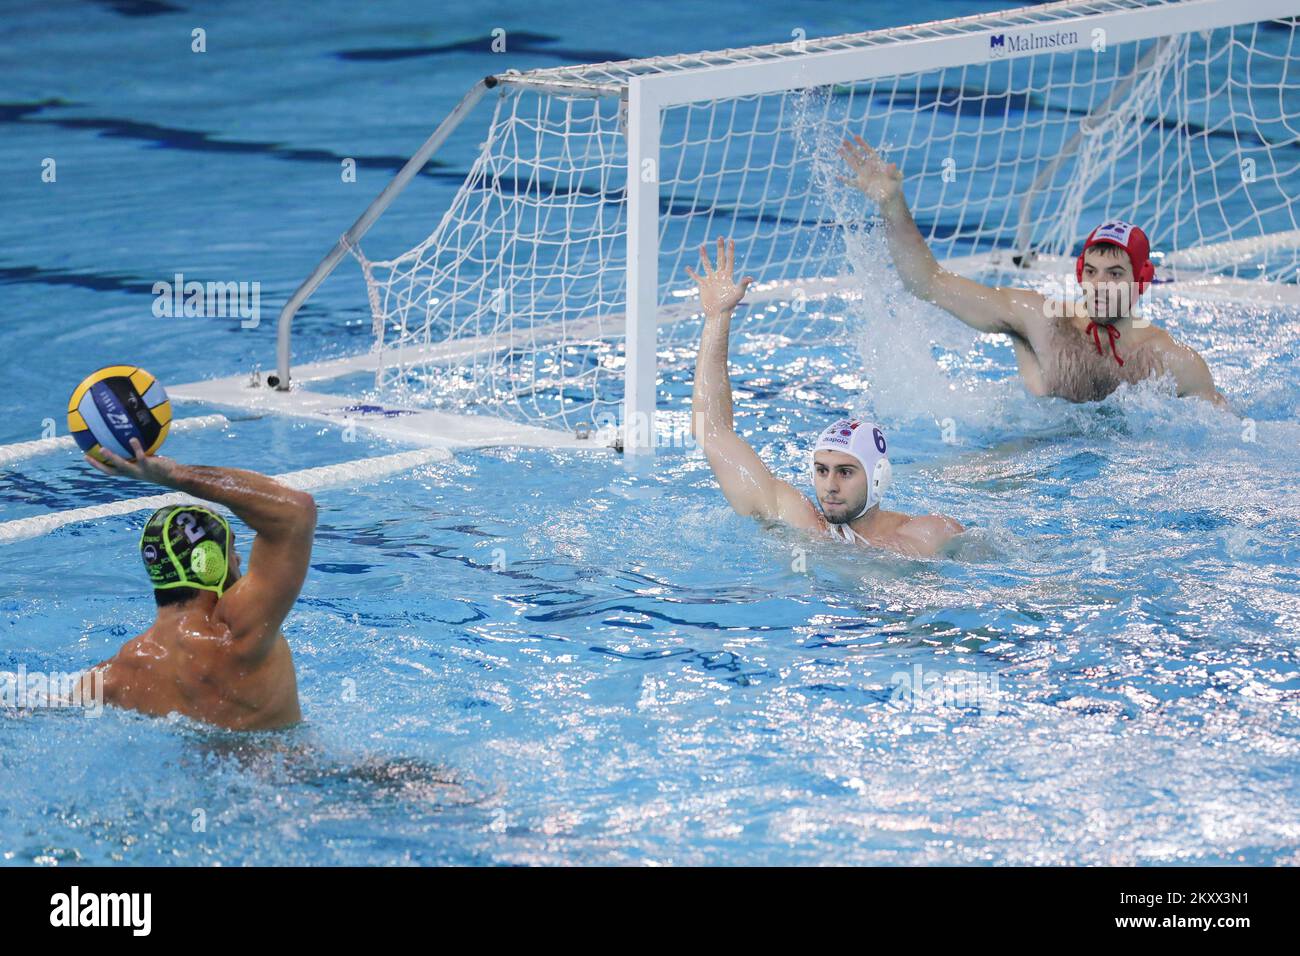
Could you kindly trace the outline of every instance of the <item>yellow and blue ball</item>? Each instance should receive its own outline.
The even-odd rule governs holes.
[[[170,403],[163,387],[150,373],[137,367],[118,365],[100,369],[86,378],[71,395],[68,408],[69,430],[80,448],[92,457],[105,461],[102,450],[106,449],[123,458],[134,459],[129,439],[138,438],[148,454],[155,453],[166,437],[172,418]]]

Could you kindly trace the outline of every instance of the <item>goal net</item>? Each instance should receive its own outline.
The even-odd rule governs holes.
[[[666,361],[688,361],[700,328],[686,267],[706,238],[734,237],[738,267],[757,278],[750,329],[794,336],[810,328],[819,297],[846,291],[842,217],[829,201],[840,165],[834,151],[843,136],[861,133],[904,172],[904,193],[927,242],[942,261],[978,257],[990,268],[1013,268],[1076,252],[1086,231],[1107,217],[1143,224],[1165,279],[1216,277],[1296,284],[1300,235],[1295,204],[1300,187],[1300,54],[1296,38],[1300,0],[1101,0],[1061,3],[903,28],[720,52],[504,74],[487,81],[490,106],[480,153],[448,209],[431,211],[432,232],[403,255],[373,262],[353,246],[365,270],[379,355],[378,387],[434,407],[477,408],[563,428],[654,409],[654,370]]]

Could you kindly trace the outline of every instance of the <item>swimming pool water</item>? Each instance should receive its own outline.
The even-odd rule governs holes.
[[[800,484],[809,435],[845,410],[878,415],[895,449],[894,508],[950,513],[972,529],[952,559],[926,562],[853,552],[759,527],[730,513],[698,451],[664,448],[652,474],[629,474],[615,456],[506,449],[478,451],[363,487],[322,492],[313,570],[289,624],[306,722],[288,733],[237,735],[111,710],[98,719],[41,711],[0,716],[0,858],[9,864],[690,863],[1300,863],[1300,667],[1297,663],[1300,316],[1285,308],[1195,301],[1158,293],[1151,316],[1204,354],[1238,416],[1174,398],[1156,382],[1083,407],[1028,399],[1014,379],[1011,349],[905,300],[885,322],[867,300],[830,301],[809,335],[737,337],[733,350],[738,425],[778,473]],[[278,305],[471,81],[489,70],[749,43],[902,22],[810,4],[705,20],[672,8],[599,22],[501,7],[502,25],[541,36],[509,63],[455,44],[490,32],[481,12],[328,3],[271,17],[250,3],[195,13],[103,3],[5,11],[0,286],[4,296],[0,442],[36,439],[83,373],[128,355],[167,382],[247,370],[272,355],[273,326],[152,318],[150,286],[175,272],[261,280],[264,303]],[[0,548],[0,670],[75,670],[102,660],[151,621],[153,605],[134,551],[142,514],[87,523]],[[234,416],[229,428],[172,435],[166,451],[181,460],[239,465],[275,473],[390,452],[392,446],[302,422]],[[103,478],[71,455],[48,455],[0,469],[0,520],[147,493]],[[367,346],[370,326],[360,277],[345,268],[299,316],[300,357],[345,354]],[[409,236],[454,189],[474,149],[463,141],[382,228]],[[661,405],[679,415],[690,397],[689,353],[665,361]],[[943,680],[989,691],[977,701],[898,693]],[[931,3],[907,9],[907,20],[959,15],[999,5]],[[403,61],[339,55],[398,46],[447,48]],[[352,193],[337,183],[339,156],[369,157]],[[206,23],[213,54],[197,65],[188,51],[189,29]],[[37,186],[44,156],[59,159],[58,184]]]

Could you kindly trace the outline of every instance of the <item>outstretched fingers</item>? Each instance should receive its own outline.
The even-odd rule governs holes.
[[[856,170],[861,170],[865,168],[871,163],[880,161],[880,157],[876,150],[859,135],[854,135],[852,142],[848,139],[843,140],[839,150],[842,157]]]
[[[684,270],[699,286],[707,281],[720,277],[725,282],[733,278],[735,262],[735,239],[720,237],[716,241],[716,267],[710,259],[707,243],[700,246],[700,259],[702,276],[689,266]],[[752,282],[753,278],[747,278],[745,284]]]
[[[700,254],[701,269],[706,277],[710,277],[713,273],[713,269],[707,251],[707,245],[703,243],[699,246]]]

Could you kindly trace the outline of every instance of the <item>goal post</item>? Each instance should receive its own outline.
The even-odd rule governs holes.
[[[628,455],[654,450],[660,356],[680,361],[699,332],[698,306],[684,272],[702,239],[732,235],[738,266],[759,279],[749,296],[766,328],[797,335],[806,298],[852,291],[843,256],[844,213],[828,202],[835,143],[860,132],[900,165],[910,207],[937,257],[978,271],[1060,264],[1095,221],[1114,216],[1141,222],[1151,237],[1163,278],[1183,282],[1261,282],[1294,291],[1300,262],[1300,43],[1296,37],[1300,0],[1069,0],[1057,3],[871,32],[722,51],[500,74],[477,84],[285,306],[279,328],[278,388],[289,386],[292,319],[298,306],[349,251],[363,265],[376,344],[365,362],[381,392],[442,411],[490,413],[560,430],[616,422]],[[360,247],[367,228],[445,140],[478,116],[479,101],[492,104],[479,154],[448,208],[430,211],[430,235],[396,258],[370,260]]]

